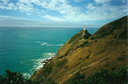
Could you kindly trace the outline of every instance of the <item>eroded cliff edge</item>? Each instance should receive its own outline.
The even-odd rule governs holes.
[[[32,75],[31,79],[36,82],[44,83],[44,84],[50,79],[56,80],[59,84],[66,84],[70,83],[70,82],[77,72],[84,73],[86,74],[86,77],[90,76],[91,74],[95,72],[99,72],[102,69],[106,69],[115,71],[122,67],[126,67],[127,65],[127,16],[126,16],[107,24],[103,26],[95,33],[89,37],[87,38],[82,38],[82,31],[79,32],[66,42],[58,51],[57,55],[51,60],[42,68],[38,70]]]

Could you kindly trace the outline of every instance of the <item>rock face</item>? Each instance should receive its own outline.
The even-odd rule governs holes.
[[[86,77],[89,77],[92,73],[97,72],[98,72],[102,69],[108,69],[109,71],[113,70],[114,71],[118,70],[122,67],[126,67],[127,65],[127,16],[107,24],[102,27],[94,34],[88,37],[87,39],[81,38],[82,35],[83,37],[83,30],[79,32],[70,39],[59,49],[57,55],[52,59],[42,68],[38,70],[32,75],[31,79],[36,82],[40,82],[42,84],[47,84],[47,81],[52,79],[57,81],[60,84],[70,84],[71,81],[76,74],[77,72],[84,73]]]

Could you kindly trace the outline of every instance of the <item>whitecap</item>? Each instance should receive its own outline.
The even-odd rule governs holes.
[[[51,59],[57,54],[53,52],[45,52],[47,53],[43,53],[42,56],[44,58],[34,59],[30,60],[33,62],[33,65],[32,68],[28,71],[33,72],[43,67],[45,63],[43,62]],[[24,72],[24,76],[29,76],[29,74],[25,73]]]
[[[52,52],[48,53],[44,53],[43,56],[48,57],[55,56],[56,53]]]
[[[40,44],[43,46],[63,46],[63,44],[49,44],[46,42]]]
[[[63,44],[47,44],[47,46],[63,46]]]
[[[42,68],[44,64],[41,63],[46,59],[39,58],[41,59],[39,59],[33,60],[35,59],[32,60],[34,64],[33,66],[33,70],[36,70],[41,68],[41,66]]]
[[[46,41],[45,43],[40,44],[42,45],[47,45]]]
[[[30,78],[31,76],[31,74],[29,73],[23,73],[23,77],[28,78],[26,77]]]
[[[43,59],[44,58],[37,59],[33,59],[32,61],[34,65],[33,66],[33,70],[35,70],[39,69],[44,66],[44,63],[43,62],[48,59],[49,60],[55,56],[57,54],[53,52],[48,52],[41,55],[45,58]]]
[[[56,46],[53,44],[47,44],[47,46]]]
[[[57,46],[63,46],[63,44],[57,44]]]
[[[32,66],[35,67],[36,67],[36,65]]]
[[[42,43],[39,41],[35,41],[35,43]]]
[[[41,63],[41,65],[38,65],[35,69],[37,70],[43,67],[44,64]]]

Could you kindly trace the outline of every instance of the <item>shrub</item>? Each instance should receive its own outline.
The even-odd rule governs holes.
[[[71,84],[85,84],[85,78],[84,74],[80,74],[80,72],[78,72],[71,82]]]
[[[112,28],[108,30],[106,36],[107,36],[113,32],[113,28]]]
[[[53,66],[51,62],[50,64],[49,64],[46,66],[44,66],[43,74],[45,78],[48,74],[50,74],[51,73]]]
[[[47,82],[47,84],[59,84],[57,82],[52,79],[49,79]]]
[[[127,37],[127,30],[124,30],[124,31],[120,33],[119,38],[121,38],[126,39]]]
[[[89,77],[85,79],[85,76],[83,74],[77,73],[75,77],[72,79],[71,84],[127,84],[127,68],[122,68],[118,71],[116,72],[115,73],[111,71],[110,74],[108,70],[106,70],[102,69],[100,72],[94,73]]]
[[[6,71],[6,75],[4,76],[0,75],[0,84],[32,84],[32,81],[31,80],[27,78],[23,78],[22,74],[21,73],[13,72],[12,73],[9,69],[7,70]]]
[[[121,56],[117,58],[119,61],[123,61],[125,58],[124,54],[123,56]]]

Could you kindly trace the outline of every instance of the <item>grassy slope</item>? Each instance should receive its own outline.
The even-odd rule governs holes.
[[[34,75],[30,78],[33,79],[35,81],[40,81],[40,79],[42,79],[41,81],[45,83],[50,78],[51,78],[59,82],[59,84],[68,84],[78,71],[82,72],[80,73],[85,73],[86,77],[90,76],[91,74],[95,72],[99,72],[102,68],[105,69],[117,71],[120,67],[126,66],[127,60],[127,21],[127,17],[123,17],[123,18],[107,24],[102,27],[94,34],[87,39],[82,39],[82,31],[79,32],[74,36],[64,45],[59,49],[57,55],[49,62],[42,68],[36,71]]]

